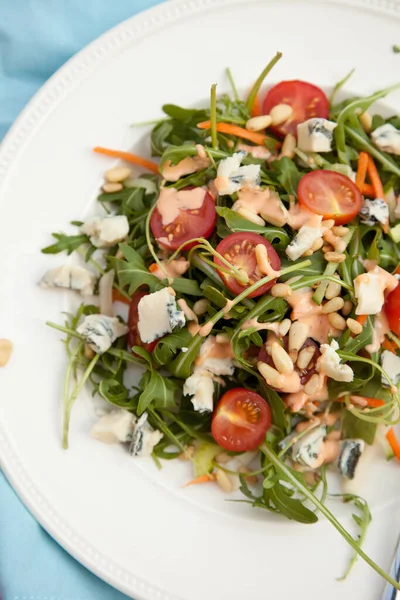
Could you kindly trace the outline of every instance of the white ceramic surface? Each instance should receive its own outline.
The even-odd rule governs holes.
[[[274,70],[271,81],[297,77],[329,87],[356,66],[350,91],[366,93],[399,80],[400,56],[392,53],[391,45],[400,42],[400,2],[385,0],[318,1],[172,0],[114,28],[72,59],[42,88],[19,118],[0,148],[0,248],[1,254],[0,335],[12,339],[16,347],[9,365],[0,371],[0,464],[23,501],[49,533],[81,562],[110,583],[139,600],[260,600],[266,598],[323,600],[377,600],[384,582],[360,561],[347,582],[337,582],[351,552],[327,522],[305,527],[278,519],[242,504],[228,503],[217,487],[180,488],[188,476],[187,465],[173,463],[158,472],[151,461],[134,460],[120,449],[96,443],[87,435],[94,417],[88,394],[77,402],[71,424],[70,451],[64,452],[60,445],[62,377],[65,359],[58,334],[44,325],[45,320],[60,321],[60,312],[70,305],[71,295],[43,291],[35,285],[44,270],[63,262],[63,257],[41,256],[39,249],[50,242],[49,232],[58,231],[89,209],[109,160],[90,154],[94,144],[149,152],[144,129],[129,129],[129,123],[157,117],[164,101],[190,105],[207,96],[210,84],[218,80],[220,92],[228,89],[224,68],[230,65],[240,88],[246,89],[278,48],[285,56]],[[388,568],[400,525],[398,498],[400,483],[398,467],[382,462],[374,466],[365,492],[372,504],[374,520],[364,549]],[[349,512],[336,503],[335,508],[347,526],[352,527]],[[391,95],[390,105],[400,110],[400,93]]]

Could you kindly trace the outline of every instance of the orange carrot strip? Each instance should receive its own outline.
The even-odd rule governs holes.
[[[393,273],[397,274],[400,274],[400,262],[399,264],[396,268],[395,272]]]
[[[263,145],[265,140],[269,138],[265,135],[257,132],[252,132],[242,127],[228,123],[220,122],[216,124],[216,128],[218,132],[236,136],[253,142],[259,145]],[[201,129],[209,129],[211,124],[209,120],[198,124],[197,123],[197,127]]]
[[[151,263],[149,267],[149,271],[152,273],[156,272],[158,269],[158,265],[155,263]]]
[[[390,428],[386,435],[386,437],[397,459],[400,461],[400,445],[396,437],[395,432],[393,428]]]
[[[254,117],[259,116],[262,114],[261,111],[261,107],[260,103],[259,96],[256,96],[251,113],[251,116]]]
[[[117,301],[125,304],[130,305],[130,300],[120,293],[118,290],[114,289],[112,291],[112,298],[113,302],[117,302]]]
[[[375,194],[374,189],[372,185],[367,183],[365,183],[361,186],[360,190],[362,194],[369,196],[374,196]]]
[[[368,315],[359,315],[356,319],[356,321],[362,325],[364,325],[368,317]]]
[[[360,152],[359,157],[356,176],[356,184],[362,193],[362,188],[365,182],[366,177],[367,173],[367,169],[369,160],[369,155],[365,152]]]
[[[187,487],[193,485],[195,485],[205,483],[212,481],[215,481],[216,478],[214,474],[204,474],[190,481],[182,487]]]
[[[383,187],[378,171],[374,162],[371,156],[369,156],[368,163],[367,171],[371,181],[371,183],[374,189],[375,197],[385,200],[385,196]],[[387,221],[383,228],[384,232],[387,233],[388,229],[388,223]]]
[[[94,152],[105,155],[110,157],[119,158],[142,167],[159,175],[159,166],[155,163],[149,160],[128,152],[110,149],[102,147],[96,146],[93,150]]]
[[[385,405],[385,401],[380,399],[373,398],[361,396],[352,396],[351,395],[350,400],[361,398],[361,399],[366,401],[367,402],[367,406],[371,408],[375,408],[380,407]]]
[[[386,338],[385,338],[382,344],[382,347],[387,350],[395,354],[396,354],[397,347],[393,342]]]

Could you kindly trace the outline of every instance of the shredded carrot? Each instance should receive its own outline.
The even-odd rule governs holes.
[[[400,262],[398,266],[397,266],[395,271],[394,274],[400,274]]]
[[[156,272],[158,269],[158,265],[155,263],[151,263],[149,267],[149,271],[152,273]]]
[[[119,158],[128,162],[135,164],[155,173],[159,175],[159,166],[155,163],[149,160],[128,152],[110,149],[102,147],[96,146],[93,150],[94,152],[115,158]]]
[[[374,189],[372,185],[367,183],[365,183],[361,186],[360,190],[363,195],[372,196],[376,195],[375,194]]]
[[[382,347],[387,350],[395,354],[396,354],[397,347],[393,342],[386,338],[385,338],[382,344]]]
[[[263,145],[265,140],[269,138],[265,135],[260,133],[250,131],[242,127],[228,123],[220,122],[216,124],[216,128],[218,132],[236,136],[253,142],[259,145]],[[197,127],[201,129],[209,129],[211,124],[209,120],[198,124],[197,123]]]
[[[360,152],[359,157],[356,176],[356,184],[360,191],[363,192],[362,188],[365,182],[367,171],[369,159],[369,155],[365,152]]]
[[[395,432],[393,428],[390,428],[386,435],[386,437],[397,459],[400,461],[400,445],[396,437]]]
[[[258,96],[256,96],[251,113],[251,116],[254,117],[259,116],[263,113],[261,113],[261,108],[260,101]]]
[[[368,317],[368,315],[359,315],[356,319],[356,321],[362,325],[364,325]]]
[[[351,402],[354,398],[355,403],[357,399],[361,399],[367,402],[366,406],[372,408],[376,408],[381,407],[385,405],[385,401],[380,399],[373,398],[361,396],[355,396],[355,395],[350,397]]]
[[[117,290],[113,288],[112,293],[112,298],[113,302],[117,302],[117,301],[128,305],[130,304],[130,300],[127,298]]]
[[[195,485],[205,483],[212,481],[215,481],[216,478],[214,474],[204,474],[190,481],[182,487],[187,487],[193,485]]]
[[[383,187],[378,171],[374,162],[371,156],[369,156],[368,163],[367,171],[371,181],[371,183],[374,189],[374,194],[376,198],[380,198],[386,201]],[[387,221],[383,228],[384,232],[387,233],[388,229],[388,223]]]

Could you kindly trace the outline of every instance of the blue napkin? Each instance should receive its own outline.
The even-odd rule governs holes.
[[[108,0],[14,0],[0,0],[0,141],[18,114],[30,98],[54,71],[79,50],[109,28],[137,13],[161,2],[161,0],[119,0],[115,3]],[[89,572],[71,557],[42,529],[17,497],[0,470],[0,599],[5,600],[123,600],[127,598]]]

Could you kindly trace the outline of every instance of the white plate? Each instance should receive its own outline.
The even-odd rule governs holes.
[[[344,542],[325,521],[310,527],[286,522],[242,504],[228,503],[219,489],[179,487],[188,477],[185,465],[168,464],[160,474],[150,461],[135,461],[120,449],[104,446],[87,436],[94,415],[88,397],[77,402],[71,425],[70,451],[60,450],[61,384],[65,359],[58,335],[44,325],[46,320],[60,320],[60,311],[69,308],[70,295],[43,291],[35,285],[44,270],[63,261],[62,257],[44,257],[38,250],[49,242],[49,233],[64,228],[69,221],[80,217],[89,207],[110,161],[89,152],[95,144],[148,152],[143,130],[128,128],[131,122],[157,117],[164,101],[188,105],[208,96],[210,84],[218,80],[220,91],[228,89],[224,69],[229,64],[240,88],[245,90],[277,49],[284,51],[284,58],[274,70],[271,81],[297,77],[329,87],[356,66],[350,90],[362,94],[398,81],[400,56],[392,53],[392,44],[400,43],[400,3],[387,0],[356,0],[344,2],[213,0],[178,0],[161,5],[116,27],[75,57],[46,84],[22,114],[0,149],[0,187],[1,193],[0,246],[2,258],[0,306],[1,334],[16,344],[12,361],[1,371],[0,448],[3,469],[26,505],[55,539],[88,568],[127,594],[145,600],[234,600],[270,598],[347,599],[377,600],[384,583],[361,562],[346,583],[336,583],[351,554]],[[397,498],[400,488],[397,468],[381,461],[371,474],[367,494],[372,502],[375,517],[364,549],[387,568],[400,526]],[[400,94],[392,94],[391,105],[400,110]],[[351,526],[349,514],[338,506],[347,526]]]

